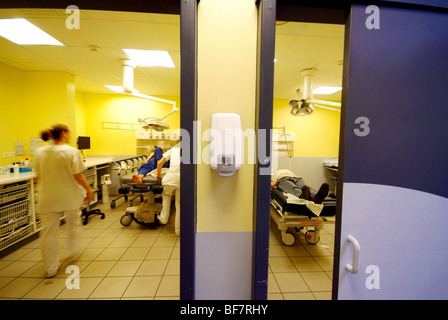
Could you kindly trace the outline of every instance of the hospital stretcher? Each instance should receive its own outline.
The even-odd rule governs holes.
[[[137,156],[132,158],[121,160],[115,162],[113,170],[118,170],[117,175],[119,180],[120,186],[118,192],[120,196],[111,201],[110,205],[111,209],[115,209],[117,205],[118,200],[124,198],[124,201],[129,201],[128,196],[130,192],[128,186],[123,183],[123,176],[126,176],[127,174],[136,172],[139,166],[142,162],[146,161],[146,156]],[[141,194],[129,200],[132,206],[135,200],[140,198],[140,201],[143,202],[145,197]]]
[[[271,207],[270,214],[281,233],[281,239],[283,243],[288,246],[293,246],[296,240],[294,234],[290,231],[294,231],[304,235],[305,240],[310,244],[316,245],[320,240],[320,232],[324,227],[325,224],[334,224],[334,219],[330,217],[335,217],[335,200],[325,200],[316,216],[316,206],[311,211],[305,201],[298,203],[295,201],[288,200],[288,196],[279,189],[274,187],[271,191]]]
[[[154,177],[149,174],[142,179],[143,184],[138,184],[132,181],[132,177],[134,173],[130,173],[122,177],[122,186],[119,190],[119,194],[139,194],[142,198],[141,203],[137,206],[132,205],[126,209],[126,213],[120,218],[120,223],[124,226],[128,226],[134,221],[139,224],[152,227],[157,225],[158,221],[156,215],[160,213],[162,208],[162,198],[156,196],[162,194],[163,190],[161,184],[161,180]],[[144,194],[146,194],[146,198],[142,199]],[[164,171],[162,171],[162,175],[164,175]]]

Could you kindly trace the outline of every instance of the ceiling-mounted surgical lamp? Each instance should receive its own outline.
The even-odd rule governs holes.
[[[314,111],[314,107],[322,108],[334,111],[340,112],[340,110],[320,105],[321,104],[340,107],[341,105],[340,103],[332,102],[331,101],[317,100],[313,98],[313,79],[317,69],[313,68],[305,69],[300,72],[302,76],[304,81],[303,88],[303,92],[301,95],[300,89],[297,89],[297,98],[293,98],[289,100],[288,105],[292,107],[291,114],[303,116],[312,114]]]
[[[291,114],[296,115],[304,116],[305,115],[309,115],[314,112],[314,109],[312,105],[304,99],[294,98],[293,98],[289,100],[288,104],[292,107]]]
[[[169,128],[169,126],[163,119],[175,112],[180,111],[176,106],[176,102],[147,95],[140,92],[134,88],[134,70],[137,65],[134,61],[125,59],[122,63],[123,69],[123,82],[122,87],[124,92],[132,96],[150,100],[159,102],[164,103],[170,104],[174,107],[171,112],[161,118],[149,117],[143,119],[139,118],[138,121],[144,124],[142,129],[152,129],[158,131],[162,131]]]
[[[144,124],[142,128],[145,129],[152,129],[156,131],[162,131],[166,129],[169,129],[169,126],[163,119],[167,117],[173,113],[179,111],[179,109],[173,105],[173,109],[167,114],[164,116],[160,118],[149,117],[143,119],[139,118],[138,121]]]

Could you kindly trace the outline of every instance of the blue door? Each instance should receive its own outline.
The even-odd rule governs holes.
[[[339,247],[339,269],[336,275],[337,299],[448,299],[447,253],[448,235],[448,173],[447,169],[448,149],[448,12],[443,11],[383,6],[353,5],[349,16],[346,41],[350,50],[346,50],[344,84],[345,112],[342,116],[345,130],[341,136],[340,170],[343,174],[340,242]]]

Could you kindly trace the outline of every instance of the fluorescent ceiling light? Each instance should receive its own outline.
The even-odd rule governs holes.
[[[313,94],[332,94],[341,90],[342,90],[342,87],[328,87],[322,86],[313,90]]]
[[[167,51],[153,50],[126,49],[122,50],[127,54],[129,58],[140,66],[151,66],[168,67],[173,68],[175,67],[174,63],[171,58]]]
[[[63,46],[63,44],[51,36],[28,21],[22,18],[16,18],[12,19],[0,19],[0,36],[1,36],[17,44],[22,45],[50,45]]]
[[[122,93],[124,93],[123,87],[121,86],[117,86],[105,85],[105,87],[115,92]]]

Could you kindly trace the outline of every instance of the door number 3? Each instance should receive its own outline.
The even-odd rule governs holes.
[[[364,137],[366,136],[370,133],[370,129],[369,125],[370,123],[369,118],[362,116],[357,118],[356,118],[354,123],[357,125],[359,125],[359,127],[354,129],[355,136],[356,135],[360,137]]]

